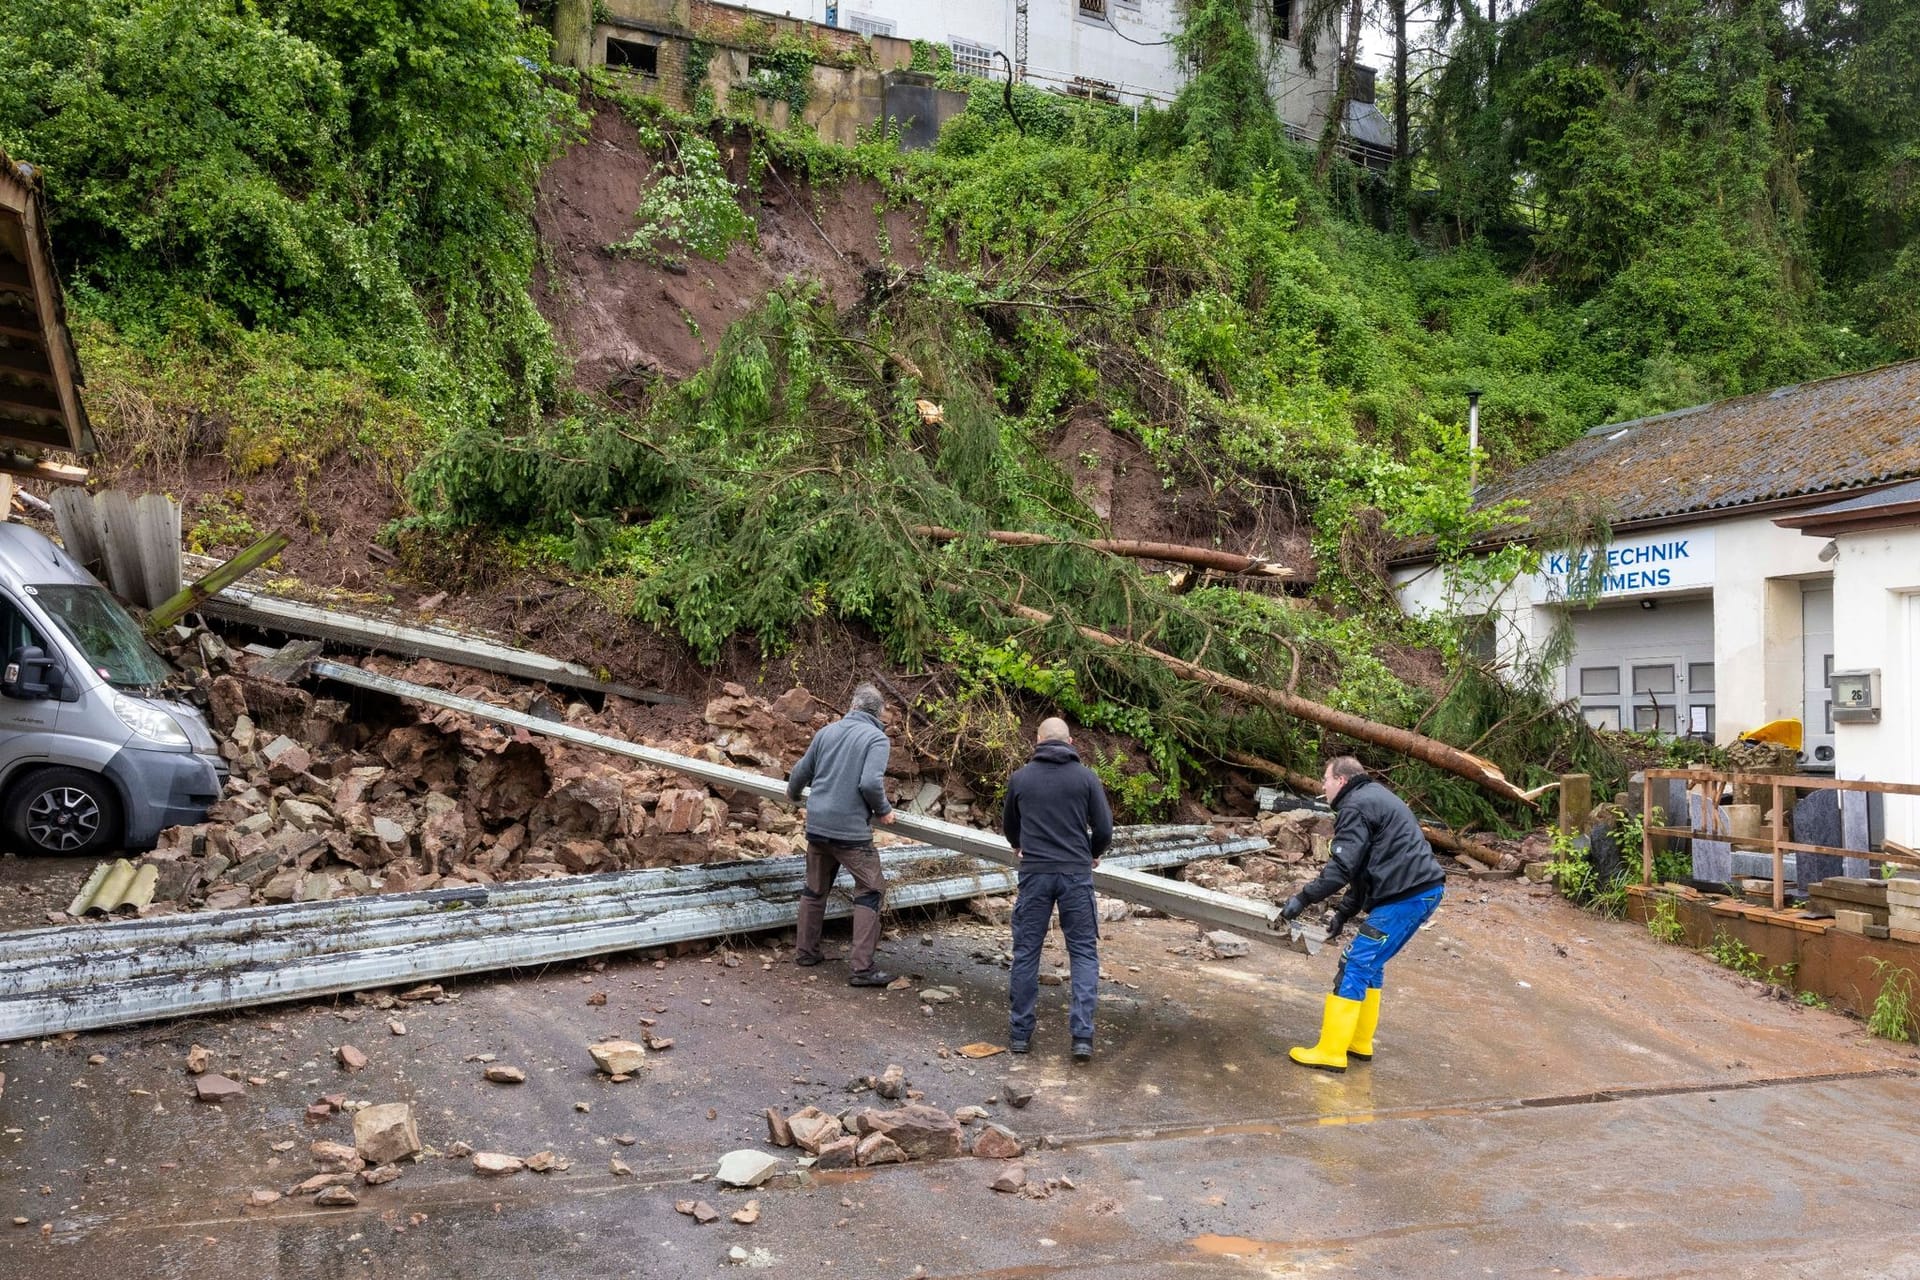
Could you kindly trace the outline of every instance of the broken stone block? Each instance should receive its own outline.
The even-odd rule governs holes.
[[[342,1044],[336,1051],[336,1057],[340,1067],[350,1073],[358,1072],[368,1065],[369,1060],[364,1052],[349,1044]]]
[[[283,1198],[282,1193],[271,1189],[254,1189],[249,1194],[247,1203],[252,1207],[265,1207],[274,1203]]]
[[[296,799],[283,801],[279,807],[279,815],[282,821],[302,832],[332,826],[332,816],[320,804]]]
[[[1215,930],[1205,934],[1204,938],[1216,957],[1222,959],[1233,959],[1245,957],[1250,952],[1250,945],[1244,938],[1225,930]]]
[[[234,1080],[219,1074],[203,1074],[195,1079],[196,1099],[202,1102],[220,1104],[245,1095],[245,1086]]]
[[[496,1064],[485,1067],[484,1078],[489,1082],[508,1084],[525,1083],[526,1075],[522,1069],[507,1065]]]
[[[688,1213],[699,1225],[708,1225],[718,1220],[719,1215],[710,1204],[704,1201],[695,1201]]]
[[[810,1154],[817,1155],[821,1146],[843,1136],[844,1131],[838,1118],[810,1107],[789,1118],[787,1123],[794,1142]]]
[[[359,1203],[358,1198],[349,1187],[342,1185],[325,1188],[315,1197],[314,1204],[324,1207],[352,1207]]]
[[[724,1185],[740,1187],[757,1187],[766,1181],[781,1165],[780,1159],[763,1152],[750,1149],[739,1149],[723,1155],[715,1172],[715,1180]]]
[[[876,1077],[870,1082],[874,1092],[884,1099],[897,1100],[902,1097],[907,1087],[903,1068],[897,1064],[889,1064],[880,1076]]]
[[[855,1156],[856,1163],[862,1167],[906,1162],[908,1157],[886,1133],[875,1132],[858,1141]]]
[[[608,855],[608,848],[602,841],[587,839],[566,839],[553,846],[553,856],[566,869],[575,873],[585,873],[597,869],[605,862]]]
[[[210,1064],[210,1055],[208,1049],[196,1043],[191,1045],[186,1056],[186,1069],[189,1074],[196,1075],[204,1074]]]
[[[291,1189],[289,1194],[302,1195],[310,1195],[329,1187],[348,1184],[354,1180],[354,1175],[346,1173],[324,1173],[311,1176]]]
[[[269,781],[279,784],[290,783],[312,769],[313,759],[311,753],[282,734],[261,749],[260,754],[267,764]]]
[[[1023,1165],[1015,1164],[1002,1171],[990,1185],[993,1191],[1007,1193],[1019,1193],[1027,1184],[1027,1171]]]
[[[384,1164],[365,1171],[361,1175],[361,1181],[367,1185],[381,1185],[395,1180],[402,1176],[402,1169],[396,1164]]]
[[[1013,1159],[1024,1155],[1024,1143],[1012,1130],[997,1124],[987,1124],[979,1131],[974,1140],[971,1154],[978,1158],[999,1159]]]
[[[556,1158],[553,1152],[549,1150],[544,1150],[527,1157],[525,1162],[528,1169],[535,1172],[544,1173],[552,1171],[556,1166]]]
[[[1010,1105],[1017,1109],[1025,1107],[1033,1098],[1034,1092],[1031,1087],[1016,1081],[1008,1081],[1003,1088],[1003,1094]]]
[[[965,1147],[959,1125],[943,1110],[921,1103],[909,1103],[901,1108],[886,1112],[864,1111],[858,1118],[858,1126],[864,1133],[884,1133],[911,1159],[938,1159],[959,1156]]]
[[[758,1221],[760,1214],[760,1204],[758,1200],[750,1200],[741,1209],[737,1210],[730,1215],[732,1221],[741,1225],[752,1225]]]
[[[386,1103],[363,1108],[354,1113],[353,1122],[356,1150],[370,1164],[378,1165],[389,1164],[414,1156],[422,1149],[411,1105],[404,1103]]]
[[[784,1148],[792,1147],[796,1141],[786,1121],[777,1108],[769,1107],[764,1112],[768,1128],[769,1140],[773,1145]]]
[[[589,1051],[599,1069],[606,1074],[620,1076],[629,1076],[637,1072],[645,1065],[645,1049],[641,1045],[625,1039],[614,1039],[589,1045]]]
[[[832,1169],[853,1167],[857,1158],[858,1138],[848,1135],[823,1144],[815,1156],[814,1169]]]
[[[615,1177],[632,1176],[632,1168],[616,1156],[609,1159],[609,1173]]]
[[[328,1140],[320,1140],[312,1143],[310,1149],[316,1168],[323,1172],[357,1172],[365,1166],[365,1162],[354,1147]]]
[[[471,1165],[476,1173],[487,1176],[508,1176],[525,1169],[525,1162],[519,1158],[499,1153],[477,1152],[471,1156]]]

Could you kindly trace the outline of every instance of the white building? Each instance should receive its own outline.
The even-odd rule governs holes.
[[[1596,604],[1568,605],[1569,555],[1549,551],[1539,573],[1499,590],[1465,587],[1435,567],[1430,555],[1413,554],[1396,563],[1394,579],[1409,612],[1449,611],[1486,617],[1490,648],[1507,664],[1541,653],[1557,623],[1571,625],[1575,652],[1559,675],[1561,691],[1594,725],[1697,736],[1723,744],[1766,722],[1794,717],[1804,724],[1803,768],[1849,778],[1894,782],[1920,781],[1920,360],[1608,426],[1476,493],[1479,506],[1524,498],[1538,527],[1557,509],[1601,513],[1613,530]],[[1920,806],[1911,799],[1888,799],[1885,834],[1908,844],[1920,838]],[[1489,545],[1534,536],[1517,525]]]
[[[1170,40],[1182,21],[1177,0],[1027,0],[1027,43],[1023,78],[1041,87],[1108,98],[1124,103],[1172,102],[1185,78]],[[949,46],[959,71],[1000,78],[1019,62],[1016,0],[951,0],[936,4],[921,0],[731,0],[745,7],[856,31]],[[1304,10],[1304,0],[1262,0],[1262,26],[1271,63],[1270,90],[1282,120],[1299,138],[1315,137],[1335,90],[1335,71],[1340,45],[1337,34],[1322,39],[1315,73],[1302,68],[1294,27],[1296,10]],[[1357,144],[1391,150],[1391,130],[1373,103],[1373,72],[1362,67],[1348,116],[1348,134]]]

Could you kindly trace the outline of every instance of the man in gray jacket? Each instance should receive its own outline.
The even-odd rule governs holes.
[[[889,826],[895,821],[883,782],[891,746],[879,719],[885,705],[874,686],[863,683],[853,691],[848,714],[818,732],[792,771],[786,788],[789,799],[799,804],[803,791],[812,786],[806,801],[806,881],[799,906],[795,963],[803,967],[820,964],[826,895],[843,867],[854,880],[853,940],[849,956],[850,986],[886,987],[895,977],[874,967],[874,953],[881,933],[880,914],[885,888],[883,868],[870,832],[873,820]]]

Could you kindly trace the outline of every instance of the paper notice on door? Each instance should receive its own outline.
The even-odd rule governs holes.
[[[1689,708],[1690,714],[1689,733],[1697,735],[1703,735],[1709,732],[1708,719],[1708,713],[1709,709],[1705,706],[1696,705]]]

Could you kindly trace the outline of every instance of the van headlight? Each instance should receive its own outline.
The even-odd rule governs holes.
[[[189,737],[170,713],[149,704],[110,690],[108,703],[118,719],[137,735],[164,746],[185,748],[191,745]]]

